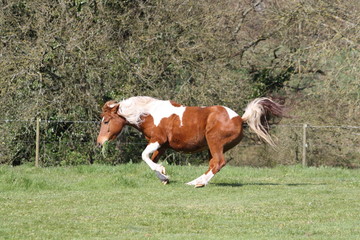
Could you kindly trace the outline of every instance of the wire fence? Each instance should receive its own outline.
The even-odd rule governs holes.
[[[100,125],[99,121],[78,120],[74,121],[64,120],[42,120],[38,119],[20,120],[0,120],[0,163],[15,165],[30,162],[38,166],[68,165],[87,164],[96,162],[114,164],[141,161],[141,152],[147,144],[140,132],[130,128],[126,128],[118,139],[112,143],[104,150],[97,148],[95,143]],[[301,164],[305,166],[318,166],[325,165],[355,168],[360,167],[360,126],[337,125],[281,124],[272,126],[271,133],[278,144],[276,150],[262,143],[256,137],[246,130],[244,139],[239,145],[227,154],[227,158],[233,165],[267,166],[273,166],[279,164]],[[185,155],[170,150],[162,159],[175,164],[201,163],[208,158],[206,152],[193,155]]]

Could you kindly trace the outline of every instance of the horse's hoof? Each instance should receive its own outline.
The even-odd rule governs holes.
[[[160,167],[159,172],[164,175],[166,175],[166,171],[165,167],[160,165]]]
[[[170,183],[169,179],[165,180],[164,181],[163,179],[162,184],[166,185]]]
[[[157,176],[163,184],[167,184],[169,181],[169,176],[165,175],[158,171],[155,171],[155,172]]]
[[[206,187],[205,186],[205,184],[197,184],[193,187],[198,188]]]

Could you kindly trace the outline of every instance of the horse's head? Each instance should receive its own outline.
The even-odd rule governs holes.
[[[115,101],[109,101],[104,104],[104,105],[102,109],[101,117],[102,117],[101,125],[99,134],[97,138],[97,145],[102,146],[106,141],[110,141],[116,138],[119,134],[125,125],[126,124],[126,120],[124,118],[117,114],[119,106],[119,105],[120,104]]]

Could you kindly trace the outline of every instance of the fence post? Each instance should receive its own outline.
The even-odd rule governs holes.
[[[36,121],[36,144],[35,161],[35,167],[39,167],[39,158],[40,142],[40,123],[41,119],[39,118],[37,118]]]
[[[303,125],[303,146],[302,163],[303,167],[306,167],[307,165],[306,152],[307,146],[308,148],[307,141],[307,129],[308,125],[306,123],[304,124]]]

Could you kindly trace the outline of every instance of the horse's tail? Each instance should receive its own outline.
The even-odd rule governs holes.
[[[247,123],[251,130],[255,132],[259,137],[263,139],[272,146],[276,146],[270,135],[268,131],[269,129],[269,124],[268,122],[271,117],[284,117],[284,106],[279,104],[268,98],[257,98],[248,104],[242,117],[243,121]]]

